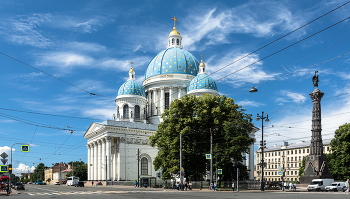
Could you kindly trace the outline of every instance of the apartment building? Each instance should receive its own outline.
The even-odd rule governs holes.
[[[286,142],[282,145],[277,145],[266,147],[264,150],[264,160],[265,164],[264,171],[264,175],[265,181],[269,182],[274,181],[299,181],[299,168],[301,167],[303,158],[310,154],[310,141],[306,142],[301,142],[290,144]],[[259,149],[256,153],[256,159],[255,172],[255,179],[260,181],[261,175],[261,150]],[[330,153],[330,143],[331,139],[324,139],[323,142],[323,149],[325,154]]]

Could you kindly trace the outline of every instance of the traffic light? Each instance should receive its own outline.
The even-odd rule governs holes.
[[[12,173],[12,164],[9,164],[8,166],[8,170],[11,175]]]

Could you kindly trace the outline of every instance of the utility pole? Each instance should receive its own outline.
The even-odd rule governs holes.
[[[210,127],[210,153],[211,157],[210,162],[210,183],[213,183],[213,159],[212,155],[213,157],[212,144],[212,130]]]
[[[137,149],[136,151],[137,159],[138,163],[136,164],[138,165],[137,168],[138,177],[137,181],[138,183],[138,187],[140,187],[140,178],[139,169],[140,155],[140,149]]]
[[[182,166],[182,135],[180,132],[180,176],[181,190],[183,190],[183,182],[184,176],[183,176],[184,174],[184,170]]]

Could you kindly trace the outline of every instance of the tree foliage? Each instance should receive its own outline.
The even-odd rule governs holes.
[[[74,168],[74,176],[79,177],[80,180],[82,181],[86,181],[87,179],[87,164],[86,164],[82,161],[75,161],[77,162],[73,162]],[[72,176],[73,173],[71,172],[72,171],[68,172],[66,176],[68,177]],[[71,165],[72,165],[72,162],[67,163]]]
[[[340,180],[345,179],[349,179],[350,177],[350,172],[349,168],[350,162],[350,124],[346,123],[338,128],[335,132],[335,137],[331,140],[330,144],[331,148],[331,153],[327,155],[327,157],[329,164],[330,171],[334,178]]]
[[[45,180],[44,177],[45,179],[44,170],[49,167],[45,167],[44,163],[39,163],[35,169],[33,175],[32,173],[31,179],[34,181],[39,180],[43,180],[43,181]]]
[[[223,170],[223,174],[221,179],[228,180],[236,179],[236,167],[240,167],[240,177],[247,177],[247,171],[245,166],[241,163],[244,159],[242,153],[249,153],[249,145],[253,143],[254,139],[249,137],[249,133],[253,131],[250,115],[244,113],[240,106],[234,103],[234,100],[225,96],[216,96],[205,93],[202,97],[197,97],[188,95],[172,102],[170,110],[166,110],[162,116],[163,122],[158,126],[158,130],[154,135],[150,137],[150,142],[152,146],[157,146],[159,151],[154,161],[155,170],[162,169],[162,179],[169,179],[178,176],[180,168],[179,164],[180,138],[180,133],[182,136],[182,143],[183,165],[186,179],[191,180],[202,180],[206,173],[210,168],[209,160],[206,160],[205,155],[210,153],[210,136],[212,133],[213,153],[213,168],[218,168]]]

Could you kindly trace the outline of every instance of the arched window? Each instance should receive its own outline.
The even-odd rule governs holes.
[[[148,175],[148,159],[146,157],[142,157],[144,158],[141,158],[141,175]]]
[[[127,119],[128,117],[129,119],[129,106],[128,105],[124,105],[123,108],[123,118]]]
[[[179,45],[179,39],[177,39],[177,45]]]
[[[174,46],[175,42],[175,39],[173,37],[172,39],[172,43]]]
[[[140,119],[140,108],[137,104],[135,107],[135,119]]]

